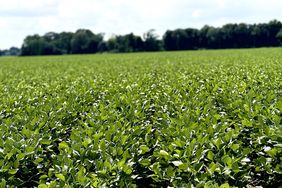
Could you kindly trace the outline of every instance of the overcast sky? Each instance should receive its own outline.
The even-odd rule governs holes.
[[[36,34],[42,35],[47,32],[52,31],[58,32],[65,31],[75,31],[80,28],[90,29],[95,33],[103,32],[110,36],[113,34],[124,34],[132,32],[139,35],[153,28],[161,35],[168,29],[185,28],[189,27],[200,28],[206,24],[214,26],[221,26],[226,23],[254,23],[267,22],[273,19],[277,19],[282,21],[282,0],[0,0],[0,49],[8,48],[12,46],[20,47],[24,39],[27,35]]]

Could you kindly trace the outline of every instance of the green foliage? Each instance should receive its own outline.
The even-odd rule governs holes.
[[[208,51],[161,53],[145,53],[114,55],[35,57],[1,58],[0,63],[0,149],[0,187],[111,187],[218,187],[222,188],[251,186],[280,187],[282,177],[282,92],[281,88],[282,78],[282,61],[281,49],[272,49]]]
[[[78,29],[75,33],[69,32],[56,33],[54,32],[49,32],[41,36],[37,34],[31,36],[27,36],[24,40],[21,49],[21,55],[25,56],[36,55],[47,55],[70,54],[88,54],[100,52],[128,52],[161,51],[165,50],[169,51],[184,50],[209,49],[243,48],[266,47],[276,47],[282,45],[282,23],[277,20],[273,20],[267,23],[255,24],[246,24],[242,23],[238,24],[226,24],[221,27],[214,27],[206,25],[200,29],[189,28],[183,29],[167,30],[162,37],[158,36],[153,28],[143,34],[143,37],[138,36],[131,33],[123,35],[113,35],[109,40],[104,40],[104,34],[95,34],[91,31],[87,29]],[[0,51],[0,55],[17,55],[20,53],[19,49],[13,48],[9,50]]]

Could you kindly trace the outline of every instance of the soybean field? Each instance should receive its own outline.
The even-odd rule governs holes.
[[[227,188],[232,187],[282,187],[282,48],[262,48],[260,49],[225,50],[211,50],[145,53],[50,56],[26,57],[0,57],[0,188],[9,187],[35,187],[44,188],[67,187],[200,187],[208,188],[213,187]]]

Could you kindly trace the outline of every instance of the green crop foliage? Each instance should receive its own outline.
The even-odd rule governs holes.
[[[222,188],[251,186],[278,187],[282,184],[282,48],[277,48],[270,49],[198,51],[122,54],[108,54],[77,56],[21,57],[4,57],[0,59],[0,187],[38,187],[42,188],[65,187],[218,187]]]

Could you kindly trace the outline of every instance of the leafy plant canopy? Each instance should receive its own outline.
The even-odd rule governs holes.
[[[282,185],[282,54],[280,48],[267,49],[173,52],[71,56],[27,57],[0,58],[0,187],[114,187],[238,187],[251,186],[278,187]]]

